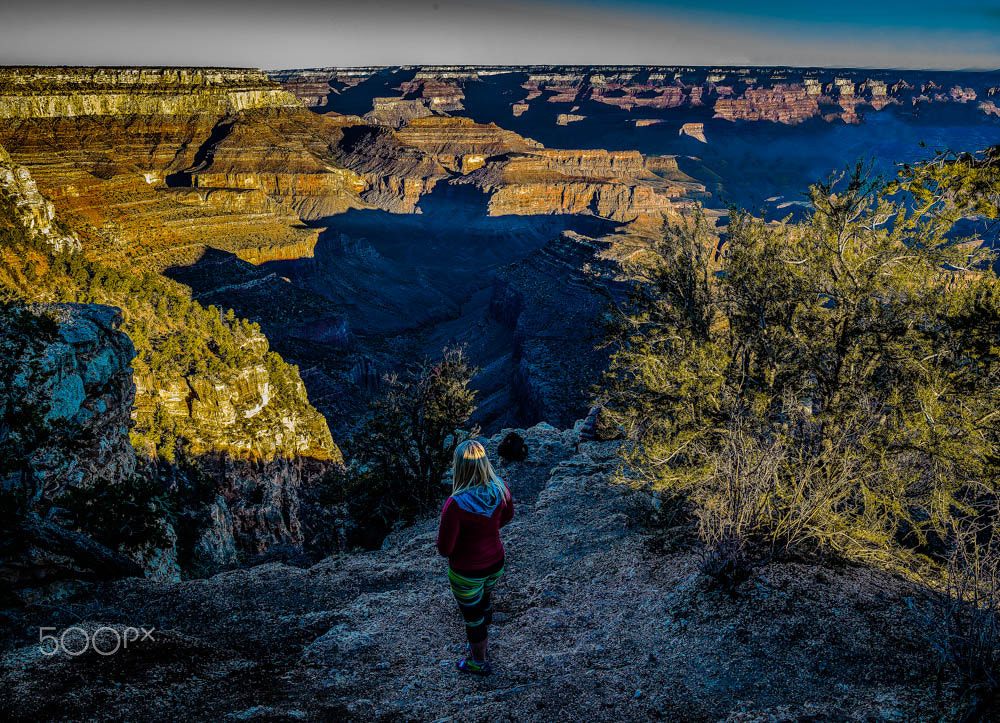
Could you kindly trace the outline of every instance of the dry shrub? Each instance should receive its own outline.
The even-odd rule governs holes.
[[[698,496],[697,529],[704,546],[703,570],[721,588],[732,590],[748,577],[753,567],[791,550],[812,547],[836,548],[856,543],[844,522],[844,508],[865,476],[859,457],[851,447],[854,434],[845,434],[833,444],[818,444],[819,427],[804,412],[792,410],[785,416],[783,425],[766,425],[746,415],[735,418],[726,431],[721,447],[711,456],[712,467]],[[851,425],[852,433],[861,425]]]
[[[940,678],[949,678],[956,682],[969,705],[965,716],[968,721],[981,719],[984,706],[996,705],[1000,687],[1000,542],[997,538],[997,508],[990,515],[977,521],[966,521],[956,529],[945,569],[943,588],[928,607],[918,612]]]

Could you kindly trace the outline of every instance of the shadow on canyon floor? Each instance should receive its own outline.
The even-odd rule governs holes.
[[[523,261],[568,231],[596,238],[618,228],[618,224],[591,216],[488,216],[484,194],[467,187],[443,189],[424,198],[420,214],[404,215],[375,210],[355,210],[326,219],[312,257],[268,262],[256,266],[222,250],[208,249],[194,265],[168,268],[164,275],[188,286],[199,303],[234,309],[238,315],[259,323],[275,350],[290,362],[299,365],[311,401],[327,418],[336,438],[353,430],[353,420],[368,402],[365,394],[351,385],[349,370],[364,356],[373,360],[380,371],[389,371],[438,353],[448,344],[468,344],[472,363],[484,370],[485,376],[475,383],[491,410],[476,417],[487,428],[536,422],[518,413],[515,370],[509,363],[515,349],[510,320],[493,319],[490,301],[498,271]],[[533,285],[560,285],[559,270],[554,266],[551,275],[532,279]]]

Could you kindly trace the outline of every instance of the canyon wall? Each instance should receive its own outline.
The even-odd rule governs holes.
[[[31,477],[37,482],[36,496],[57,497],[69,487],[92,484],[97,480],[120,481],[135,471],[136,459],[127,434],[132,426],[131,409],[135,394],[131,366],[136,351],[131,341],[120,329],[122,318],[120,310],[106,306],[79,304],[49,304],[38,310],[51,323],[52,332],[40,338],[18,339],[9,317],[4,329],[3,347],[4,367],[12,372],[4,404],[16,403],[38,411],[37,424],[45,429],[44,442],[29,453],[26,460]]]
[[[94,488],[123,489],[136,479],[136,456],[129,441],[130,413],[135,390],[130,365],[136,353],[130,339],[119,330],[123,318],[117,308],[86,304],[48,304],[31,308],[7,301],[0,305],[0,465],[0,491],[5,509],[0,525],[4,534],[0,564],[0,600],[13,593],[23,600],[44,598],[64,592],[66,584],[73,579],[145,574],[160,580],[177,579],[176,537],[166,520],[160,520],[161,539],[156,545],[136,544],[125,550],[107,546],[74,529],[85,510],[70,509],[74,493]],[[138,521],[121,519],[116,527],[125,530]],[[113,499],[101,503],[114,506]]]
[[[589,214],[620,222],[631,222],[642,216],[675,213],[688,205],[685,189],[652,173],[640,153],[632,151],[611,152],[603,150],[575,151],[543,149],[524,153],[511,153],[492,158],[483,166],[453,183],[473,185],[489,195],[488,207],[490,215]]]
[[[300,491],[342,461],[324,418],[310,405],[299,372],[273,353],[258,326],[217,309],[194,304],[179,285],[152,275],[138,275],[93,263],[50,229],[66,229],[25,168],[17,165],[0,149],[0,292],[28,302],[42,302],[43,322],[52,328],[47,339],[11,323],[22,316],[4,306],[0,360],[13,383],[0,397],[4,405],[18,400],[19,434],[28,429],[41,442],[4,460],[0,471],[23,455],[23,470],[13,470],[33,481],[33,504],[52,504],[67,492],[104,483],[123,490],[141,478],[180,498],[184,526],[176,530],[164,521],[166,543],[125,552],[153,575],[176,576],[178,560],[192,572],[210,572],[238,562],[229,551],[245,559],[280,544],[300,548],[304,541],[298,517]],[[94,303],[50,303],[65,298],[115,303],[120,308]],[[207,484],[213,488],[214,502],[203,500]],[[56,565],[58,575],[77,574]]]
[[[158,269],[195,260],[207,246],[225,249],[257,261],[311,253],[318,232],[304,226],[303,221],[366,205],[357,195],[366,184],[336,161],[328,148],[340,135],[340,125],[307,111],[295,97],[259,71],[165,69],[7,68],[0,73],[0,140],[15,162],[28,168],[39,187],[78,232],[88,257]]]
[[[4,148],[0,146],[0,195],[9,205],[7,223],[13,223],[24,229],[30,235],[43,238],[50,247],[57,251],[66,250],[77,251],[81,248],[79,238],[72,231],[56,222],[55,206],[38,191],[37,185],[27,169],[15,165]]]
[[[447,170],[465,174],[482,166],[488,158],[505,153],[529,151],[542,148],[540,143],[499,127],[494,123],[478,124],[470,118],[434,116],[412,120],[396,133],[402,143],[415,147],[428,154]]]
[[[67,118],[98,115],[189,115],[202,114],[221,115],[258,108],[295,107],[300,105],[296,97],[255,69],[162,68],[37,68],[8,67],[0,68],[0,119]]]

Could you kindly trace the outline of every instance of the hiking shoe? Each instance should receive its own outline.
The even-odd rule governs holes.
[[[457,663],[457,668],[460,672],[473,674],[482,676],[486,676],[492,673],[492,667],[488,660],[480,663],[469,657],[461,659]]]

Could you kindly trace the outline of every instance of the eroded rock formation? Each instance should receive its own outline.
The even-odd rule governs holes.
[[[55,205],[41,195],[33,178],[27,169],[14,164],[4,148],[0,145],[0,196],[8,206],[6,210],[7,222],[13,222],[33,236],[42,238],[52,248],[57,251],[79,251],[81,247],[78,236],[67,228],[56,223]]]
[[[136,354],[131,340],[119,330],[122,320],[120,311],[112,307],[82,304],[49,304],[40,310],[55,322],[56,329],[48,340],[18,339],[16,330],[5,325],[3,344],[4,365],[12,370],[12,382],[4,403],[17,402],[41,413],[38,423],[48,430],[43,444],[30,452],[25,460],[29,474],[38,484],[35,495],[56,498],[70,487],[90,484],[99,479],[117,482],[134,473],[136,459],[127,434],[132,425],[131,411],[136,389],[132,379],[131,363]]]
[[[489,194],[489,211],[490,215],[559,214],[590,214],[622,222],[632,221],[642,215],[657,215],[673,212],[685,204],[683,189],[653,174],[646,166],[639,152],[579,151],[568,151],[544,149],[526,153],[510,153],[490,159],[483,167],[454,182],[472,184]]]
[[[488,158],[510,152],[520,152],[540,149],[542,144],[501,128],[494,123],[480,124],[468,118],[435,116],[415,119],[397,132],[397,136],[404,144],[416,147],[431,156],[446,169],[464,174],[481,167]]]
[[[259,261],[309,253],[316,240],[316,231],[303,227],[302,221],[365,205],[357,195],[365,184],[336,160],[328,147],[341,135],[341,124],[306,111],[296,98],[258,71],[65,69],[5,69],[0,82],[0,140],[16,163],[27,167],[40,188],[79,233],[88,256],[114,262],[125,261],[157,269],[195,259],[206,246],[223,248]]]

